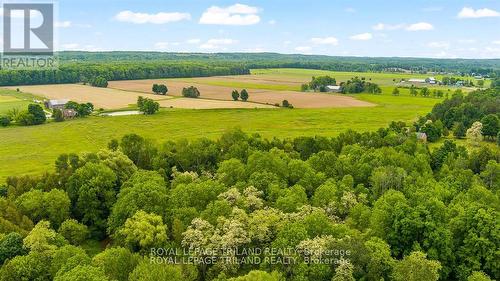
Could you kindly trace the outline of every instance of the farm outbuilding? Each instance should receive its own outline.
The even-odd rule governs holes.
[[[341,86],[337,86],[329,85],[327,86],[326,87],[326,91],[328,92],[332,92],[337,93],[341,92],[342,88],[341,90]]]
[[[70,100],[64,99],[59,99],[57,100],[49,100],[44,102],[45,107],[49,109],[58,109],[63,110],[65,106],[69,101]]]
[[[62,111],[64,119],[68,119],[75,118],[77,114],[77,112],[75,110],[71,109],[65,109]]]
[[[417,132],[416,135],[417,140],[425,143],[427,142],[427,134],[422,132]]]
[[[412,78],[408,80],[408,82],[413,83],[426,83],[426,81],[427,80],[423,79]]]

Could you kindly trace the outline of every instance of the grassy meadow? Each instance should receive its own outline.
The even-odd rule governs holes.
[[[395,87],[395,84],[403,79],[417,78],[424,79],[432,76],[441,81],[445,75],[420,74],[416,73],[392,73],[370,72],[344,72],[321,70],[284,68],[282,69],[255,69],[251,71],[252,75],[258,76],[264,79],[295,82],[300,82],[302,83],[309,82],[312,76],[321,76],[328,75],[337,79],[337,83],[346,81],[354,77],[363,77],[369,81],[380,85],[381,86],[388,86]],[[456,87],[438,86],[434,86],[426,85],[431,88],[446,90],[448,89],[453,90],[457,89]],[[490,81],[485,79],[485,87],[489,87]],[[475,81],[473,78],[462,78],[465,79],[471,79]]]
[[[29,94],[20,93],[12,90],[0,89],[0,115],[4,115],[13,109],[24,109],[30,104],[34,97]]]

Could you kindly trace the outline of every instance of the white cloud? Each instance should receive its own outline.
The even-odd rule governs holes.
[[[495,40],[497,41],[493,41],[492,44],[499,45],[500,45],[500,40]]]
[[[448,42],[444,42],[444,41],[442,42],[429,42],[427,45],[428,47],[433,48],[439,48],[448,49],[450,47],[450,43]]]
[[[292,42],[289,40],[287,40],[282,43],[286,46],[287,46],[291,44]]]
[[[59,28],[67,28],[72,26],[72,22],[70,21],[57,21],[54,23],[54,27]]]
[[[370,40],[374,37],[373,36],[371,33],[360,33],[362,34],[358,34],[350,36],[350,39],[353,40],[359,40],[363,41]]]
[[[402,29],[406,26],[403,24],[399,24],[393,25],[381,23],[375,24],[377,25],[372,26],[373,29],[378,31],[387,30],[397,30]]]
[[[355,13],[356,11],[357,10],[351,7],[348,7],[343,10],[346,12],[351,13]]]
[[[189,44],[198,44],[202,41],[199,39],[195,38],[193,39],[188,39],[186,42]]]
[[[148,23],[155,24],[163,24],[185,20],[191,19],[190,13],[184,13],[174,12],[170,13],[162,12],[154,14],[141,13],[137,13],[130,11],[120,11],[114,18],[119,21],[124,22],[128,22],[136,24],[144,24]]]
[[[315,37],[317,38],[312,38],[311,41],[313,44],[322,45],[330,45],[334,46],[338,45],[338,39],[330,36],[331,37],[325,37],[321,38]],[[299,49],[298,51],[300,51]],[[296,49],[297,51],[297,48]]]
[[[465,7],[458,13],[457,17],[462,19],[469,18],[475,18],[496,17],[500,17],[500,12],[491,9],[485,8],[475,10],[469,7]]]
[[[199,21],[200,24],[207,24],[230,25],[252,25],[256,24],[260,22],[260,17],[258,16],[259,8],[246,5],[242,4],[235,4],[231,6],[223,7],[213,6],[207,9],[202,15]]]
[[[420,23],[409,24],[411,25],[403,24],[389,24],[379,23],[373,26],[372,25],[372,29],[379,31],[387,30],[388,31],[398,30],[405,29],[408,31],[415,31],[432,30],[434,29],[433,25],[429,23],[425,22],[418,22]]]
[[[432,24],[425,22],[418,22],[420,23],[415,23],[410,25],[406,27],[406,30],[411,31],[424,31],[433,30],[434,28]]]
[[[221,48],[225,49],[224,46],[226,46],[238,43],[238,41],[233,39],[223,38],[219,39],[210,39],[198,47],[201,49],[221,49]]]
[[[458,42],[462,44],[472,44],[477,42],[477,40],[473,39],[459,39]]]
[[[309,46],[298,46],[294,49],[297,51],[302,52],[307,52],[311,51],[312,48]]]
[[[267,22],[271,25],[274,25],[278,22],[275,20],[270,20]]]

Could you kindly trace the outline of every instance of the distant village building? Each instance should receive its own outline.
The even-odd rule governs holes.
[[[63,109],[62,111],[64,119],[71,119],[76,117],[77,113],[75,110],[71,109]]]
[[[420,79],[412,78],[408,80],[408,82],[413,83],[426,83],[426,80],[424,79]]]
[[[416,134],[417,140],[425,143],[427,142],[427,137],[426,133],[421,132],[417,132]]]
[[[326,91],[329,92],[337,93],[341,92],[341,86],[328,85],[327,87],[326,85]]]
[[[65,106],[65,105],[70,101],[65,99],[61,99],[59,100],[49,100],[44,102],[45,107],[49,109],[58,109],[63,110]]]
[[[426,82],[430,84],[437,84],[437,80],[433,77],[430,77],[426,79]]]
[[[429,77],[425,79],[416,78],[412,78],[408,79],[409,84],[410,83],[417,84],[430,84],[432,85],[439,84],[439,81],[437,80],[433,77]]]

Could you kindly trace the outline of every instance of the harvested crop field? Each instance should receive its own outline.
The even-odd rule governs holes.
[[[261,104],[250,102],[234,101],[214,100],[204,99],[182,98],[174,98],[176,99],[163,100],[159,101],[161,107],[183,108],[194,109],[204,109],[241,108],[277,108],[270,105]]]
[[[32,94],[50,99],[67,99],[81,103],[86,102],[90,102],[94,104],[95,108],[113,109],[129,107],[128,106],[137,102],[137,97],[141,95],[145,97],[145,94],[127,91],[105,88],[92,87],[78,84],[60,84],[58,85],[46,85],[26,86],[8,87],[11,89],[19,88],[23,92]],[[168,97],[150,94],[148,97],[156,100],[170,98]]]
[[[352,97],[340,95],[316,93],[308,93],[292,91],[283,91],[247,88],[250,97],[248,101],[271,105],[280,104],[285,99],[295,107],[300,108],[328,108],[351,107],[365,107],[374,106],[374,104],[364,101],[358,100]],[[108,87],[119,90],[149,93],[152,84],[166,84],[169,90],[168,95],[181,96],[183,87],[195,86],[200,90],[201,98],[224,100],[228,101],[232,100],[231,93],[234,89],[241,90],[241,87],[229,87],[210,85],[201,83],[203,78],[197,78],[192,80],[176,79],[131,80],[123,81],[110,81]],[[217,81],[213,79],[220,79],[220,77],[210,77],[208,81]]]

